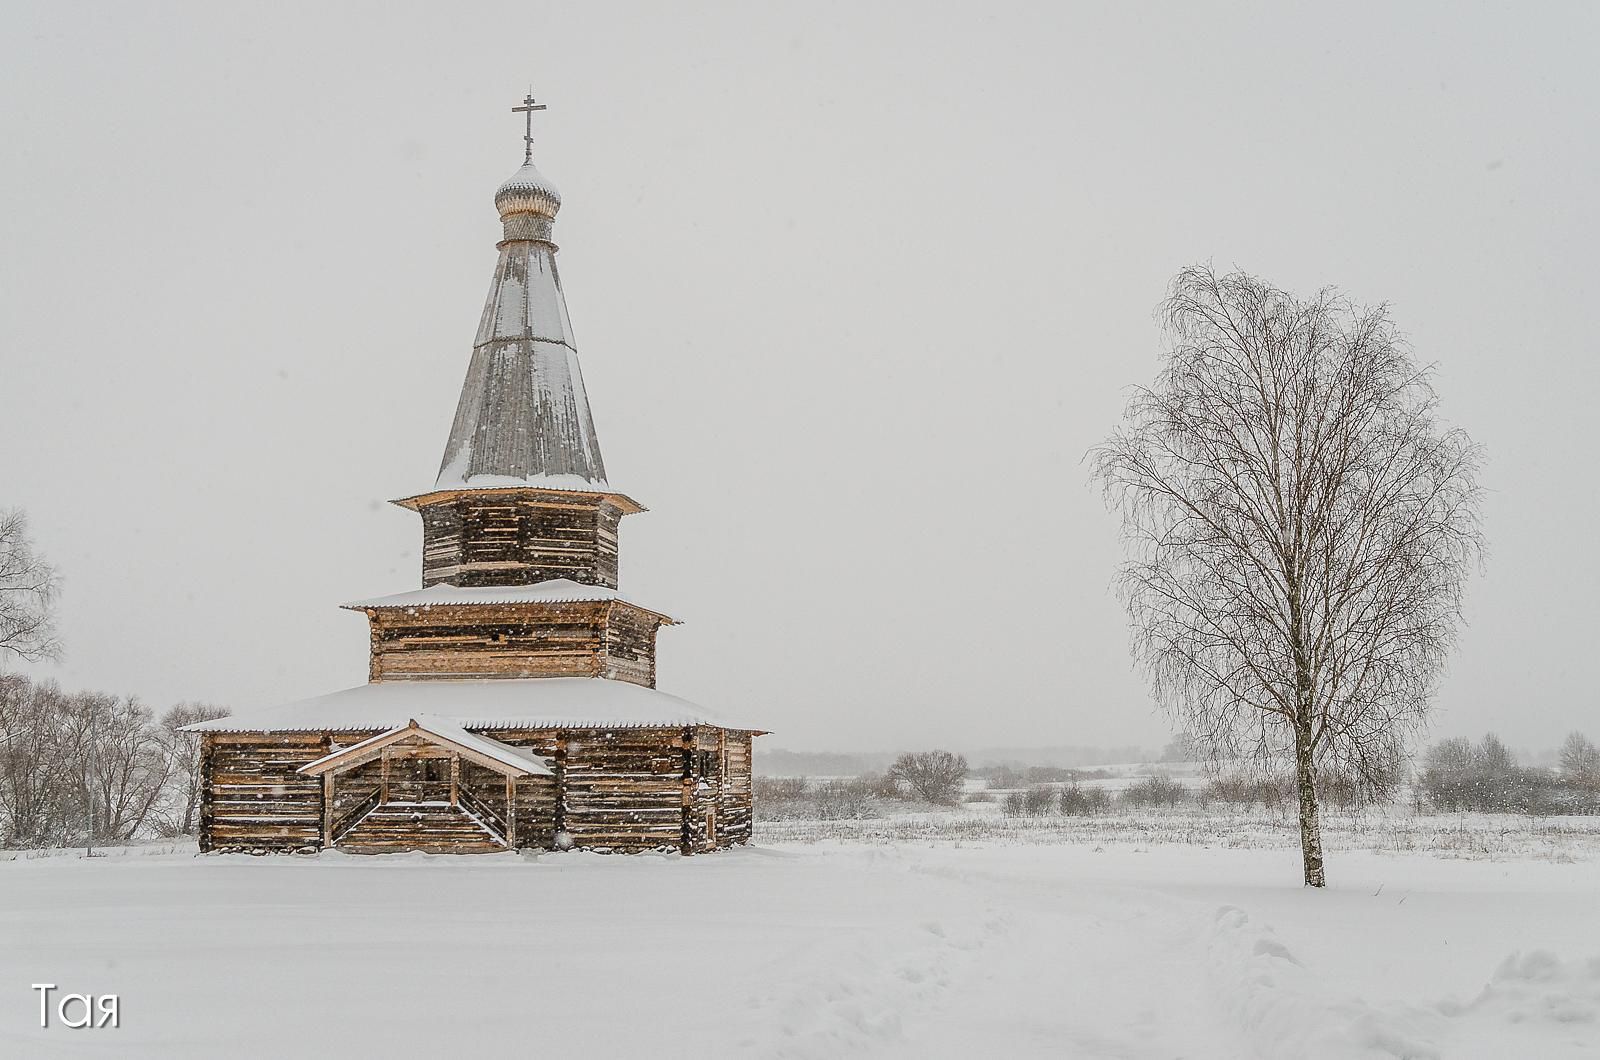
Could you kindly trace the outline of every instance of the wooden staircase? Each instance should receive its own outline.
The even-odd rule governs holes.
[[[502,837],[465,810],[443,802],[390,802],[377,805],[348,830],[334,845],[339,849],[353,853],[381,853],[405,851],[420,851],[434,853],[487,853],[507,850],[508,846]]]

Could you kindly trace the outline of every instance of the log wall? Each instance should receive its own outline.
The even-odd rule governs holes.
[[[748,843],[753,835],[753,802],[752,733],[732,730],[717,730],[723,734],[724,744],[723,755],[724,769],[720,786],[720,819],[718,833],[719,846],[725,846]]]
[[[372,635],[369,673],[372,681],[399,679],[574,676],[595,676],[601,671],[606,603],[578,603],[489,606],[437,606],[426,609],[369,609]]]
[[[681,729],[625,729],[612,731],[574,730],[565,733],[562,759],[564,828],[574,848],[631,851],[682,848],[682,822],[683,758]]]
[[[451,495],[418,508],[423,524],[422,572],[424,587],[445,581],[461,586],[528,584],[558,578],[615,588],[617,584],[618,552],[617,532],[623,511],[605,497],[534,490],[493,489]]]
[[[663,621],[659,616],[618,600],[600,603],[475,605],[437,605],[424,609],[387,608],[367,609],[370,626],[369,680],[504,678],[567,676],[605,676],[654,688],[656,633]]]
[[[654,688],[656,683],[656,651],[657,635],[662,623],[658,616],[621,603],[612,603],[608,609],[602,664],[602,676],[608,677]]]
[[[206,734],[202,741],[201,850],[289,851],[321,846],[322,786],[320,779],[298,773],[299,767],[325,755],[329,746],[329,734]],[[340,742],[350,743],[373,733],[357,733]]]
[[[482,734],[555,761],[556,776],[519,779],[514,806],[518,846],[628,852],[668,849],[694,853],[746,842],[750,839],[750,733],[704,727],[600,730],[480,730]],[[324,807],[322,780],[297,773],[299,768],[333,750],[376,734],[372,730],[316,733],[206,734],[202,742],[201,849],[263,852],[317,849],[321,844]],[[404,755],[391,762],[390,801],[437,801],[443,790],[439,781],[424,782],[421,763]],[[334,785],[336,817],[359,804],[381,780],[381,761],[372,761],[339,775]],[[504,777],[477,764],[462,761],[462,782],[499,812],[504,800]],[[714,844],[706,820],[713,812]]]

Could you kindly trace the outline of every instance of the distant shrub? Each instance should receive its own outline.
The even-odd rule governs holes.
[[[990,789],[1002,789],[1006,790],[1022,788],[1026,783],[1021,770],[1008,766],[994,766],[984,771],[986,787]]]
[[[1032,766],[1024,768],[1006,765],[986,767],[975,772],[984,779],[985,785],[989,790],[1012,790],[1025,788],[1037,784],[1049,784],[1072,783],[1085,780],[1111,779],[1114,775],[1102,769],[1069,768],[1049,766]]]
[[[1258,806],[1271,810],[1278,810],[1294,798],[1293,779],[1286,776],[1254,776],[1243,774],[1227,774],[1211,779],[1199,793],[1199,800],[1203,805],[1217,802],[1237,806]]]
[[[941,750],[901,754],[885,775],[899,789],[913,797],[938,805],[954,805],[959,804],[969,767],[964,756]]]
[[[998,801],[997,797],[993,792],[985,790],[981,790],[966,793],[962,800],[966,803],[993,803]]]
[[[1013,791],[1006,794],[1003,806],[1004,813],[1008,816],[1042,816],[1052,812],[1059,806],[1055,788],[1048,785],[1037,785],[1026,789]]]
[[[868,777],[830,780],[817,785],[812,797],[816,818],[820,820],[851,819],[881,816],[881,805],[882,797],[872,779]]]
[[[1372,776],[1361,776],[1336,768],[1319,770],[1316,783],[1317,792],[1324,802],[1342,810],[1346,810],[1392,802],[1399,789],[1402,778],[1401,771],[1397,762],[1394,768]]]
[[[849,781],[858,786],[863,791],[874,797],[882,799],[906,799],[909,795],[896,780],[887,773],[865,773]]]
[[[1424,757],[1419,783],[1429,805],[1440,811],[1502,812],[1547,815],[1585,812],[1589,801],[1583,788],[1550,770],[1518,766],[1506,745],[1491,733],[1476,745],[1463,738],[1448,739],[1432,747]]]
[[[1572,800],[1580,813],[1600,814],[1600,749],[1582,733],[1574,731],[1567,736],[1560,750],[1560,782],[1571,794]]]
[[[753,794],[757,800],[786,801],[801,799],[806,795],[808,785],[805,777],[774,777],[756,776],[753,780]]]
[[[1096,787],[1084,788],[1072,783],[1060,791],[1059,807],[1062,814],[1082,816],[1104,813],[1110,810],[1112,801],[1107,789]]]
[[[1133,784],[1122,793],[1121,799],[1124,804],[1135,807],[1144,808],[1160,806],[1172,807],[1188,800],[1188,793],[1184,786],[1164,775],[1159,774],[1141,780]]]
[[[756,777],[753,783],[756,816],[763,820],[842,820],[883,817],[884,802],[897,795],[885,794],[895,790],[882,776],[868,774],[861,777],[813,781],[802,778]]]
[[[1058,807],[1058,798],[1056,789],[1047,785],[1036,785],[1027,789],[1024,793],[1023,804],[1025,813],[1030,816],[1040,816],[1051,812]]]

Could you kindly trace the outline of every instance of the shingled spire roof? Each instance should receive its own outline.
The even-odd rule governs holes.
[[[494,198],[505,230],[494,275],[436,485],[437,489],[532,485],[558,489],[610,492],[584,386],[551,240],[561,195],[529,160],[499,188]]]

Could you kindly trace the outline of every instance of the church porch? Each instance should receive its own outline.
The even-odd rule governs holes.
[[[442,719],[412,720],[409,724],[333,752],[301,768],[299,772],[322,779],[321,847],[363,853],[418,851],[441,853],[483,853],[549,843],[554,827],[554,773],[545,763],[521,750],[466,731]]]

